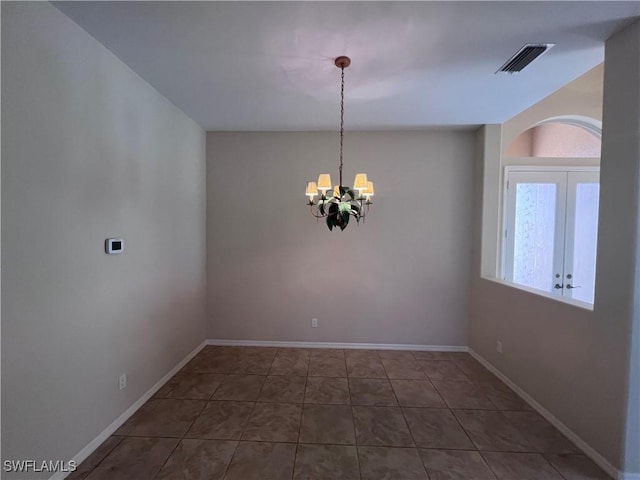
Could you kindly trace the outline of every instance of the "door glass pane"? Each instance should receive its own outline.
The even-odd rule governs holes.
[[[556,184],[534,183],[519,183],[516,187],[515,225],[514,232],[514,249],[513,282],[546,291],[552,291],[553,283],[554,241],[557,189]]]
[[[576,199],[573,262],[573,285],[581,287],[572,289],[572,298],[591,303],[594,301],[597,234],[599,191],[599,183],[578,183],[576,189]]]

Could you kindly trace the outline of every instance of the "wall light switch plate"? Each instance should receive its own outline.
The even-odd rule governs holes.
[[[119,390],[122,390],[126,388],[127,382],[127,377],[126,373],[124,374],[122,374],[119,378]]]
[[[496,351],[501,354],[502,354],[503,350],[502,342],[501,341],[497,341],[496,346]]]
[[[317,318],[313,318],[311,322],[312,329],[313,328],[317,328],[318,326],[318,320]]]

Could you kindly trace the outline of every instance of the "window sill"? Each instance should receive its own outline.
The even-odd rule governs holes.
[[[594,307],[593,304],[574,299],[559,296],[540,290],[493,277],[481,276],[481,279],[496,283],[542,297],[555,301],[577,307],[589,311],[593,311]]]

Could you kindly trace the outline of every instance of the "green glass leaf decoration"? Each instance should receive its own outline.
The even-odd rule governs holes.
[[[347,226],[349,222],[350,214],[347,212],[342,212],[341,215],[341,219],[342,221],[340,226],[341,230],[344,230]]]
[[[326,223],[330,231],[332,231],[334,225],[333,221],[333,217],[331,216],[327,216],[326,219]]]
[[[339,205],[339,211],[342,213],[347,212],[347,213],[351,211],[351,204],[348,202],[340,202]]]

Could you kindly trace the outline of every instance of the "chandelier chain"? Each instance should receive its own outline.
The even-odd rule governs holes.
[[[341,93],[340,116],[340,163],[339,170],[340,180],[339,185],[342,186],[343,184],[343,148],[344,126],[344,65],[341,68]]]

